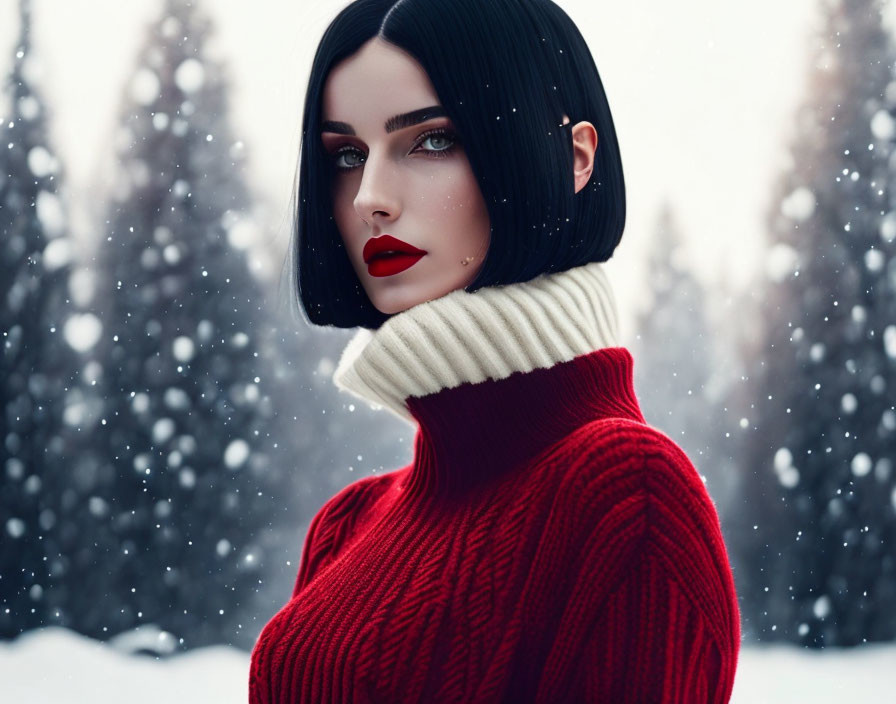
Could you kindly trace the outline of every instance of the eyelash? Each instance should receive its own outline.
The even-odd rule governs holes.
[[[455,149],[459,143],[457,135],[453,132],[444,128],[436,128],[423,133],[418,139],[414,146],[412,153],[428,138],[434,136],[443,136],[449,139],[451,143],[447,148],[438,150],[434,149],[422,150],[433,158],[444,158],[450,155]],[[337,165],[337,161],[342,154],[354,152],[361,154],[360,150],[354,147],[344,147],[332,153],[331,158],[333,168],[337,171],[350,171],[355,169],[363,164],[358,164],[351,166],[341,166]]]

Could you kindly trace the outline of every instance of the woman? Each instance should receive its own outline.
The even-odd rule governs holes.
[[[407,467],[356,481],[325,503],[310,523],[292,599],[265,626],[251,655],[250,702],[726,702],[731,693],[739,645],[739,616],[730,567],[713,503],[690,460],[667,436],[645,424],[633,387],[633,359],[626,348],[618,346],[616,306],[603,266],[620,240],[625,218],[624,183],[614,127],[598,74],[583,38],[567,15],[549,0],[356,0],[327,28],[315,57],[306,98],[293,258],[301,301],[311,324],[360,328],[342,355],[333,379],[340,388],[398,415],[416,426],[413,461]]]

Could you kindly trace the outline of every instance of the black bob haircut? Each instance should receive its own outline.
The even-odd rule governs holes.
[[[312,325],[376,329],[391,316],[374,308],[352,266],[334,220],[330,187],[331,169],[320,135],[323,87],[331,68],[376,36],[406,51],[422,65],[457,132],[488,209],[491,229],[490,245],[478,277],[465,288],[469,292],[487,286],[524,282],[543,274],[610,259],[621,238],[625,221],[625,193],[622,166],[614,124],[599,74],[585,40],[569,16],[551,0],[356,0],[343,9],[325,31],[314,58],[305,99],[298,176],[299,182],[289,257],[291,286]],[[586,119],[596,127],[598,142],[591,179],[579,193],[574,192],[571,126]],[[571,119],[561,127],[564,113]]]

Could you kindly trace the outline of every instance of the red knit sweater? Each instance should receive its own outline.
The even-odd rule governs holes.
[[[608,347],[548,368],[448,389],[406,402],[418,423],[412,464],[395,471],[354,482],[329,500],[311,521],[292,597],[263,629],[252,653],[249,691],[251,704],[307,702],[483,702],[721,703],[730,700],[740,642],[739,609],[716,509],[692,463],[669,437],[645,424],[633,388],[633,359],[625,347]]]

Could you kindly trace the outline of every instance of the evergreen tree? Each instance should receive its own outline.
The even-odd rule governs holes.
[[[750,472],[747,497],[756,525],[744,550],[750,584],[742,591],[755,638],[788,640],[812,647],[845,646],[896,638],[896,478],[892,472],[896,446],[896,414],[893,406],[896,387],[896,260],[894,242],[896,219],[891,182],[896,92],[891,39],[882,26],[879,0],[830,0],[823,4],[823,26],[817,40],[809,96],[800,108],[791,152],[793,165],[781,176],[769,218],[771,241],[762,307],[766,325],[751,366],[756,383],[755,413],[745,447],[745,470]]]
[[[750,456],[750,449],[756,440],[751,422],[756,416],[755,366],[761,354],[761,337],[758,333],[764,324],[756,292],[762,284],[756,284],[743,290],[736,290],[723,277],[718,284],[718,306],[715,314],[717,349],[715,368],[723,371],[724,381],[719,399],[714,409],[715,436],[720,442],[718,459],[726,474],[726,501],[720,508],[720,517],[740,603],[741,627],[744,639],[754,639],[755,631],[751,615],[756,611],[744,603],[750,601],[756,580],[752,577],[761,567],[756,566],[754,554],[745,547],[753,541],[757,502],[750,495],[758,488]],[[767,528],[781,512],[772,512],[766,519]]]
[[[636,351],[635,381],[641,407],[647,421],[667,434],[682,447],[706,482],[708,490],[721,511],[729,500],[733,486],[732,459],[722,454],[721,403],[726,384],[725,369],[717,367],[715,339],[709,324],[709,312],[706,307],[707,292],[690,271],[681,233],[670,205],[665,202],[660,213],[648,261],[647,286],[651,293],[651,299],[638,317]]]
[[[70,626],[99,638],[148,622],[162,627],[184,648],[222,642],[251,647],[257,633],[243,622],[271,556],[261,543],[291,485],[287,471],[271,461],[273,416],[272,383],[261,349],[269,322],[260,285],[251,274],[244,253],[233,246],[252,222],[242,143],[234,139],[228,121],[228,81],[223,64],[206,55],[205,45],[213,29],[208,19],[187,0],[167,0],[162,17],[152,25],[128,88],[114,142],[120,167],[111,196],[105,239],[99,243],[96,312],[104,327],[95,360],[103,367],[99,391],[105,408],[96,442],[104,451],[79,540],[72,544],[70,579],[83,586],[69,601]]]
[[[44,537],[57,521],[51,489],[59,483],[60,459],[65,447],[64,404],[76,365],[75,354],[63,339],[64,325],[69,317],[68,285],[74,248],[65,221],[63,202],[58,191],[62,173],[49,138],[45,102],[35,85],[29,0],[19,0],[20,30],[11,70],[3,88],[3,99],[8,105],[2,119],[3,147],[0,151],[0,324],[3,336],[0,401],[0,523],[3,533],[0,555],[0,637],[13,637],[23,631],[45,624],[47,613],[46,596],[54,565],[45,558]]]

